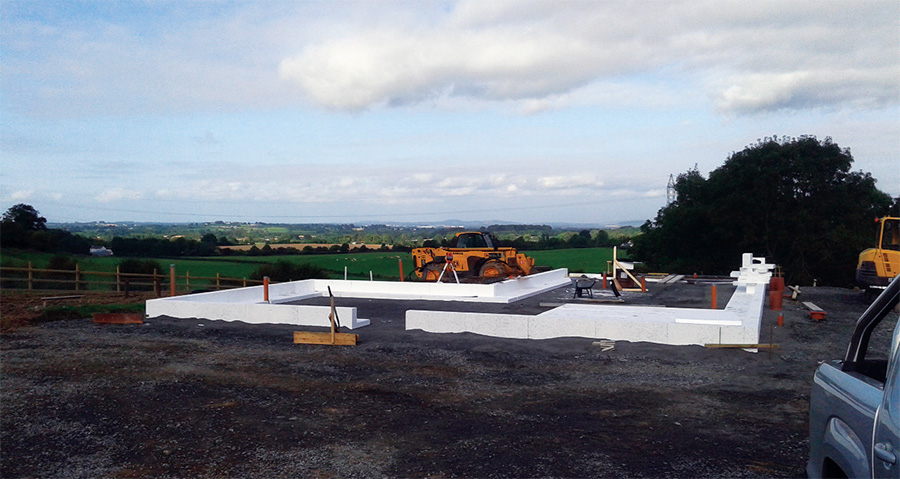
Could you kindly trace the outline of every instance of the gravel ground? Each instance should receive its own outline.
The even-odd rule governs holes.
[[[535,341],[491,338],[468,334],[434,334],[403,330],[403,311],[428,307],[464,310],[465,304],[337,299],[340,306],[355,306],[373,325],[358,330],[361,344],[354,347],[293,345],[290,338],[297,327],[157,318],[140,325],[95,325],[90,319],[59,321],[23,328],[0,336],[0,475],[4,478],[191,478],[554,477],[803,477],[807,452],[808,396],[812,374],[819,361],[842,357],[855,318],[866,308],[861,292],[834,288],[805,288],[802,299],[827,309],[827,320],[814,324],[799,304],[785,300],[785,327],[775,327],[776,313],[766,311],[760,341],[778,343],[781,348],[754,354],[741,350],[619,342],[606,353],[590,339],[572,338]],[[706,307],[709,302],[709,284],[679,285],[626,295],[627,303]],[[572,290],[564,288],[517,304],[479,306],[488,310],[533,314],[572,297]],[[719,285],[719,297],[727,299],[732,287]]]

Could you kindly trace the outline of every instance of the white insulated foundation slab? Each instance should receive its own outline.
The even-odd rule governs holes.
[[[764,263],[764,259],[744,254],[740,271],[732,273],[737,288],[724,310],[611,305],[567,304],[534,316],[525,315],[411,310],[406,312],[406,329],[440,333],[457,333],[466,332],[497,337],[525,339],[545,339],[563,337],[578,337],[632,341],[643,341],[675,345],[730,344],[758,344],[766,287],[773,266]]]
[[[265,302],[264,286],[258,286],[148,300],[146,304],[147,317],[167,316],[186,319],[193,318],[260,323],[270,323],[328,327],[330,307],[286,304],[314,297],[328,297],[329,291],[336,297],[413,300],[432,300],[502,303],[510,303],[554,289],[569,282],[566,268],[486,285],[478,284],[352,281],[340,280],[307,280],[273,284],[269,286],[269,301]],[[356,307],[336,307],[342,326],[354,329],[370,324],[370,320],[358,318]]]

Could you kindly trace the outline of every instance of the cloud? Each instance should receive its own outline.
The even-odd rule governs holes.
[[[548,190],[559,189],[571,189],[587,187],[588,188],[599,188],[604,186],[604,183],[591,175],[571,175],[567,176],[545,176],[537,179],[537,184],[543,188]]]
[[[584,42],[552,32],[535,33],[524,31],[476,31],[446,30],[435,33],[410,34],[403,31],[376,31],[368,34],[311,47],[300,54],[283,60],[279,67],[279,77],[295,82],[316,101],[326,106],[340,109],[357,110],[379,103],[402,104],[449,93],[498,100],[542,97],[586,83],[592,77],[588,73],[578,74],[581,57],[595,55]]]
[[[375,26],[303,46],[297,54],[284,58],[279,65],[279,77],[300,87],[309,98],[323,107],[341,110],[358,110],[380,105],[401,105],[450,96],[488,101],[518,101],[520,113],[533,114],[570,105],[578,90],[594,83],[653,76],[683,77],[696,88],[708,88],[720,113],[749,113],[787,108],[814,108],[829,104],[868,108],[897,102],[899,57],[895,49],[892,19],[900,14],[899,4],[833,1],[824,5],[795,2],[755,2],[751,5],[734,2],[690,1],[634,4],[623,2],[472,2],[456,2],[450,13],[431,22],[428,28],[406,25]],[[723,75],[735,80],[718,82]]]
[[[716,100],[717,109],[723,112],[750,113],[783,109],[797,110],[848,104],[858,108],[876,108],[886,104],[895,103],[900,92],[900,67],[863,70],[854,69],[846,70],[795,71],[787,73],[760,73],[734,79],[733,84],[721,90]]]
[[[22,201],[30,199],[34,194],[34,190],[18,190],[10,193],[7,197],[9,201]]]
[[[591,104],[652,104],[659,99],[629,92],[628,84],[680,85],[673,95],[711,99],[719,112],[740,114],[789,108],[815,108],[828,105],[868,108],[897,103],[900,90],[895,18],[900,17],[900,2],[833,0],[826,2],[671,0],[664,2],[549,2],[542,0],[450,2],[342,2],[305,4],[298,2],[192,4],[190,8],[128,4],[133,14],[71,15],[76,8],[63,3],[13,3],[1,19],[5,108],[35,116],[56,117],[88,113],[108,115],[170,112],[266,110],[300,107],[306,99],[329,110],[356,111],[379,106],[424,105],[453,108],[500,104],[524,115]],[[221,139],[205,135],[197,139],[204,144]]]
[[[98,193],[94,198],[98,203],[109,203],[127,200],[140,200],[144,195],[139,191],[117,187],[115,188],[107,189]]]

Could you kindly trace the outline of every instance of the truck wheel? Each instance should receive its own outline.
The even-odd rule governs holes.
[[[480,269],[479,275],[485,278],[493,278],[506,277],[509,273],[509,269],[507,265],[498,261],[487,261]]]
[[[431,263],[425,266],[422,277],[424,281],[429,282],[436,282],[440,276],[444,266],[439,264]],[[445,277],[447,276],[445,273]]]

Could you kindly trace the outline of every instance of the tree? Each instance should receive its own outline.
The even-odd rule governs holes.
[[[218,244],[219,240],[218,239],[214,233],[207,233],[202,236],[200,241],[203,243],[209,244],[214,246]]]
[[[848,149],[842,149],[829,138],[822,141],[811,135],[798,138],[767,138],[732,155],[706,179],[695,169],[679,175],[675,185],[677,200],[660,210],[653,222],[648,221],[641,228],[643,234],[636,238],[632,255],[654,267],[683,272],[727,273],[737,267],[741,253],[749,252],[783,266],[788,282],[808,284],[815,278],[820,284],[851,285],[857,254],[872,242],[871,219],[887,213],[892,198],[875,187],[876,180],[867,172],[850,172],[853,159]]]
[[[567,243],[569,247],[574,248],[584,248],[589,246],[590,236],[590,232],[587,230],[583,230],[578,233],[573,235],[568,239]]]
[[[4,214],[2,218],[4,225],[8,223],[13,223],[23,230],[28,231],[41,231],[46,230],[46,218],[40,216],[38,211],[30,205],[24,204],[18,204],[9,208]]]

